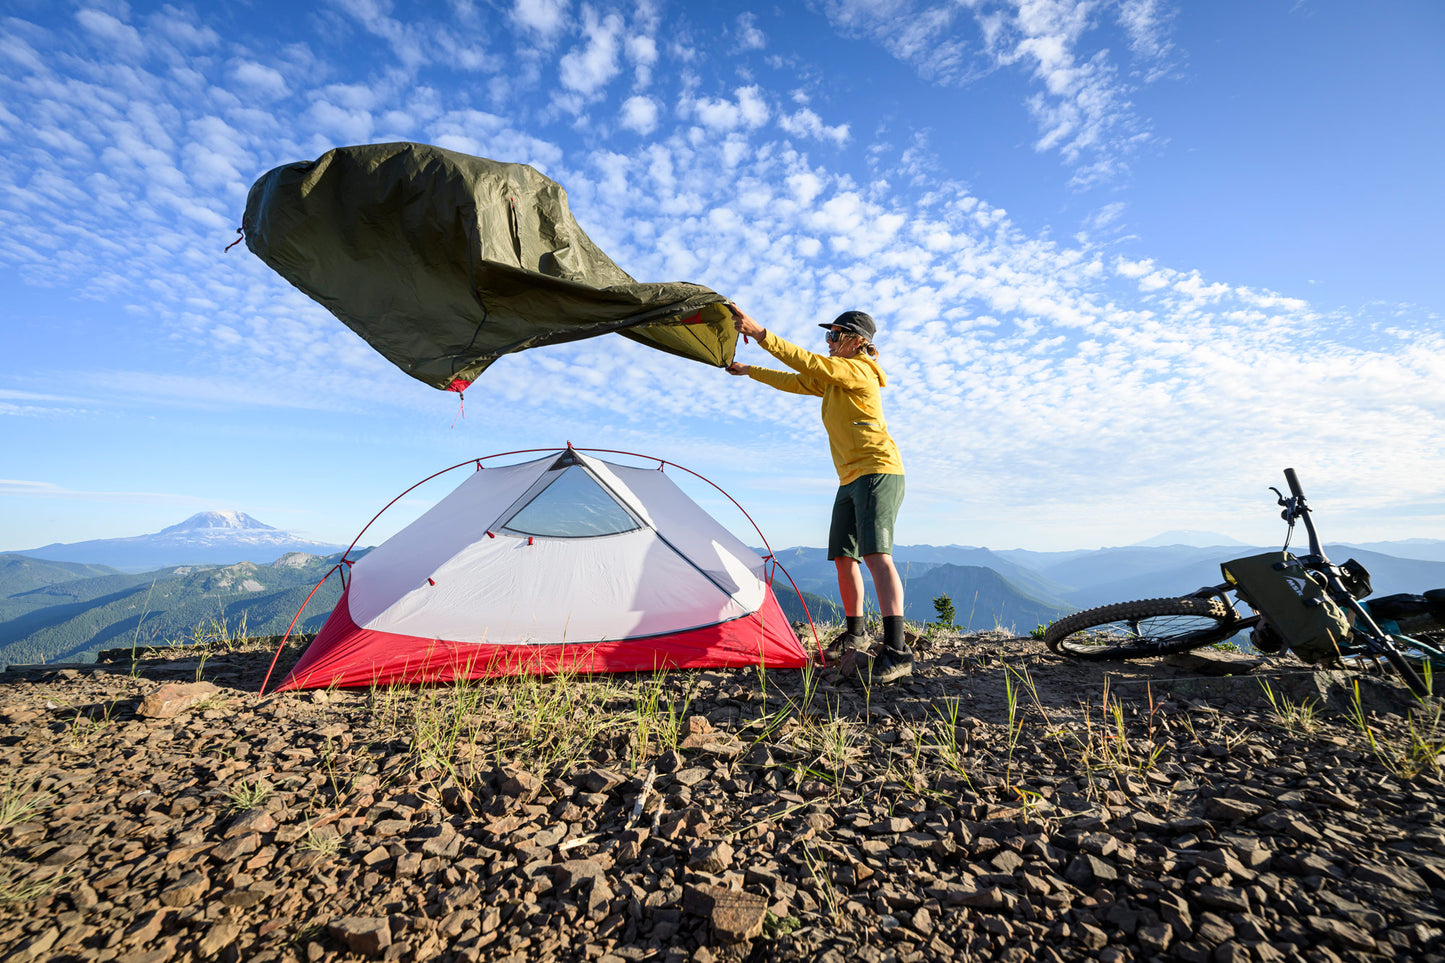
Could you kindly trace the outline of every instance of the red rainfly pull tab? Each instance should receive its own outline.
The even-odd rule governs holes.
[[[430,577],[428,577],[427,581],[430,586],[435,586],[435,583],[436,584],[434,579]]]
[[[496,537],[494,533],[490,531],[486,531],[488,532],[486,533],[489,538],[494,538]]]
[[[533,538],[529,536],[527,542],[527,543],[530,547],[533,543]]]

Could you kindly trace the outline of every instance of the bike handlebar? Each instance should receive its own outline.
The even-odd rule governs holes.
[[[1287,483],[1292,495],[1298,498],[1303,498],[1303,493],[1296,473],[1293,468],[1285,468],[1284,473]]]

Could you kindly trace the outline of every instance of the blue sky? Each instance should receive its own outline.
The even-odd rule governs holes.
[[[404,375],[239,246],[228,253],[251,182],[268,169],[350,143],[413,140],[535,166],[567,187],[577,221],[634,278],[695,281],[726,294],[782,336],[822,351],[817,323],[856,307],[879,319],[888,417],[909,471],[899,542],[1058,549],[1131,543],[1168,529],[1206,529],[1265,544],[1282,528],[1266,491],[1286,464],[1299,468],[1328,536],[1358,540],[1445,536],[1445,286],[1438,263],[1445,212],[1445,6],[1428,0],[1369,3],[1279,2],[822,0],[772,5],[537,0],[184,4],[4,0],[0,45],[0,549],[152,532],[205,508],[236,509],[315,538],[345,543],[392,496],[433,471],[474,456],[571,443],[657,455],[706,475],[746,505],[774,547],[823,544],[834,479],[814,403],[610,336],[503,358],[458,403]],[[447,492],[446,483],[410,496],[371,532],[383,537]],[[757,347],[743,347],[741,361],[769,363]]]

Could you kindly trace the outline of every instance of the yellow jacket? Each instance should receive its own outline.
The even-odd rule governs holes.
[[[783,391],[822,397],[821,412],[840,485],[846,485],[862,476],[870,474],[904,474],[900,453],[888,432],[882,412],[880,388],[886,385],[886,375],[874,359],[862,353],[850,359],[836,358],[807,351],[769,331],[759,345],[797,373],[749,366],[749,377]]]

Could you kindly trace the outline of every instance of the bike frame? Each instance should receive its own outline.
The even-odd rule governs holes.
[[[1347,658],[1388,658],[1389,651],[1401,656],[1400,648],[1413,650],[1433,668],[1445,669],[1445,652],[1417,638],[1389,631],[1376,621],[1367,602],[1359,600],[1345,583],[1344,570],[1329,559],[1321,544],[1305,497],[1294,469],[1287,468],[1283,471],[1291,494],[1288,498],[1271,486],[1284,510],[1280,515],[1289,525],[1283,550],[1288,550],[1296,522],[1303,520],[1309,543],[1309,553],[1298,557],[1301,566],[1325,576],[1325,589],[1334,601],[1354,614],[1355,623],[1349,639],[1339,647],[1340,655]],[[1228,597],[1234,587],[1226,583],[1201,590],[1194,595],[1201,597],[1216,596],[1232,609],[1238,605]],[[1265,620],[1259,613],[1238,619],[1238,631],[1255,628]],[[1390,626],[1398,631],[1398,625],[1391,622]]]

